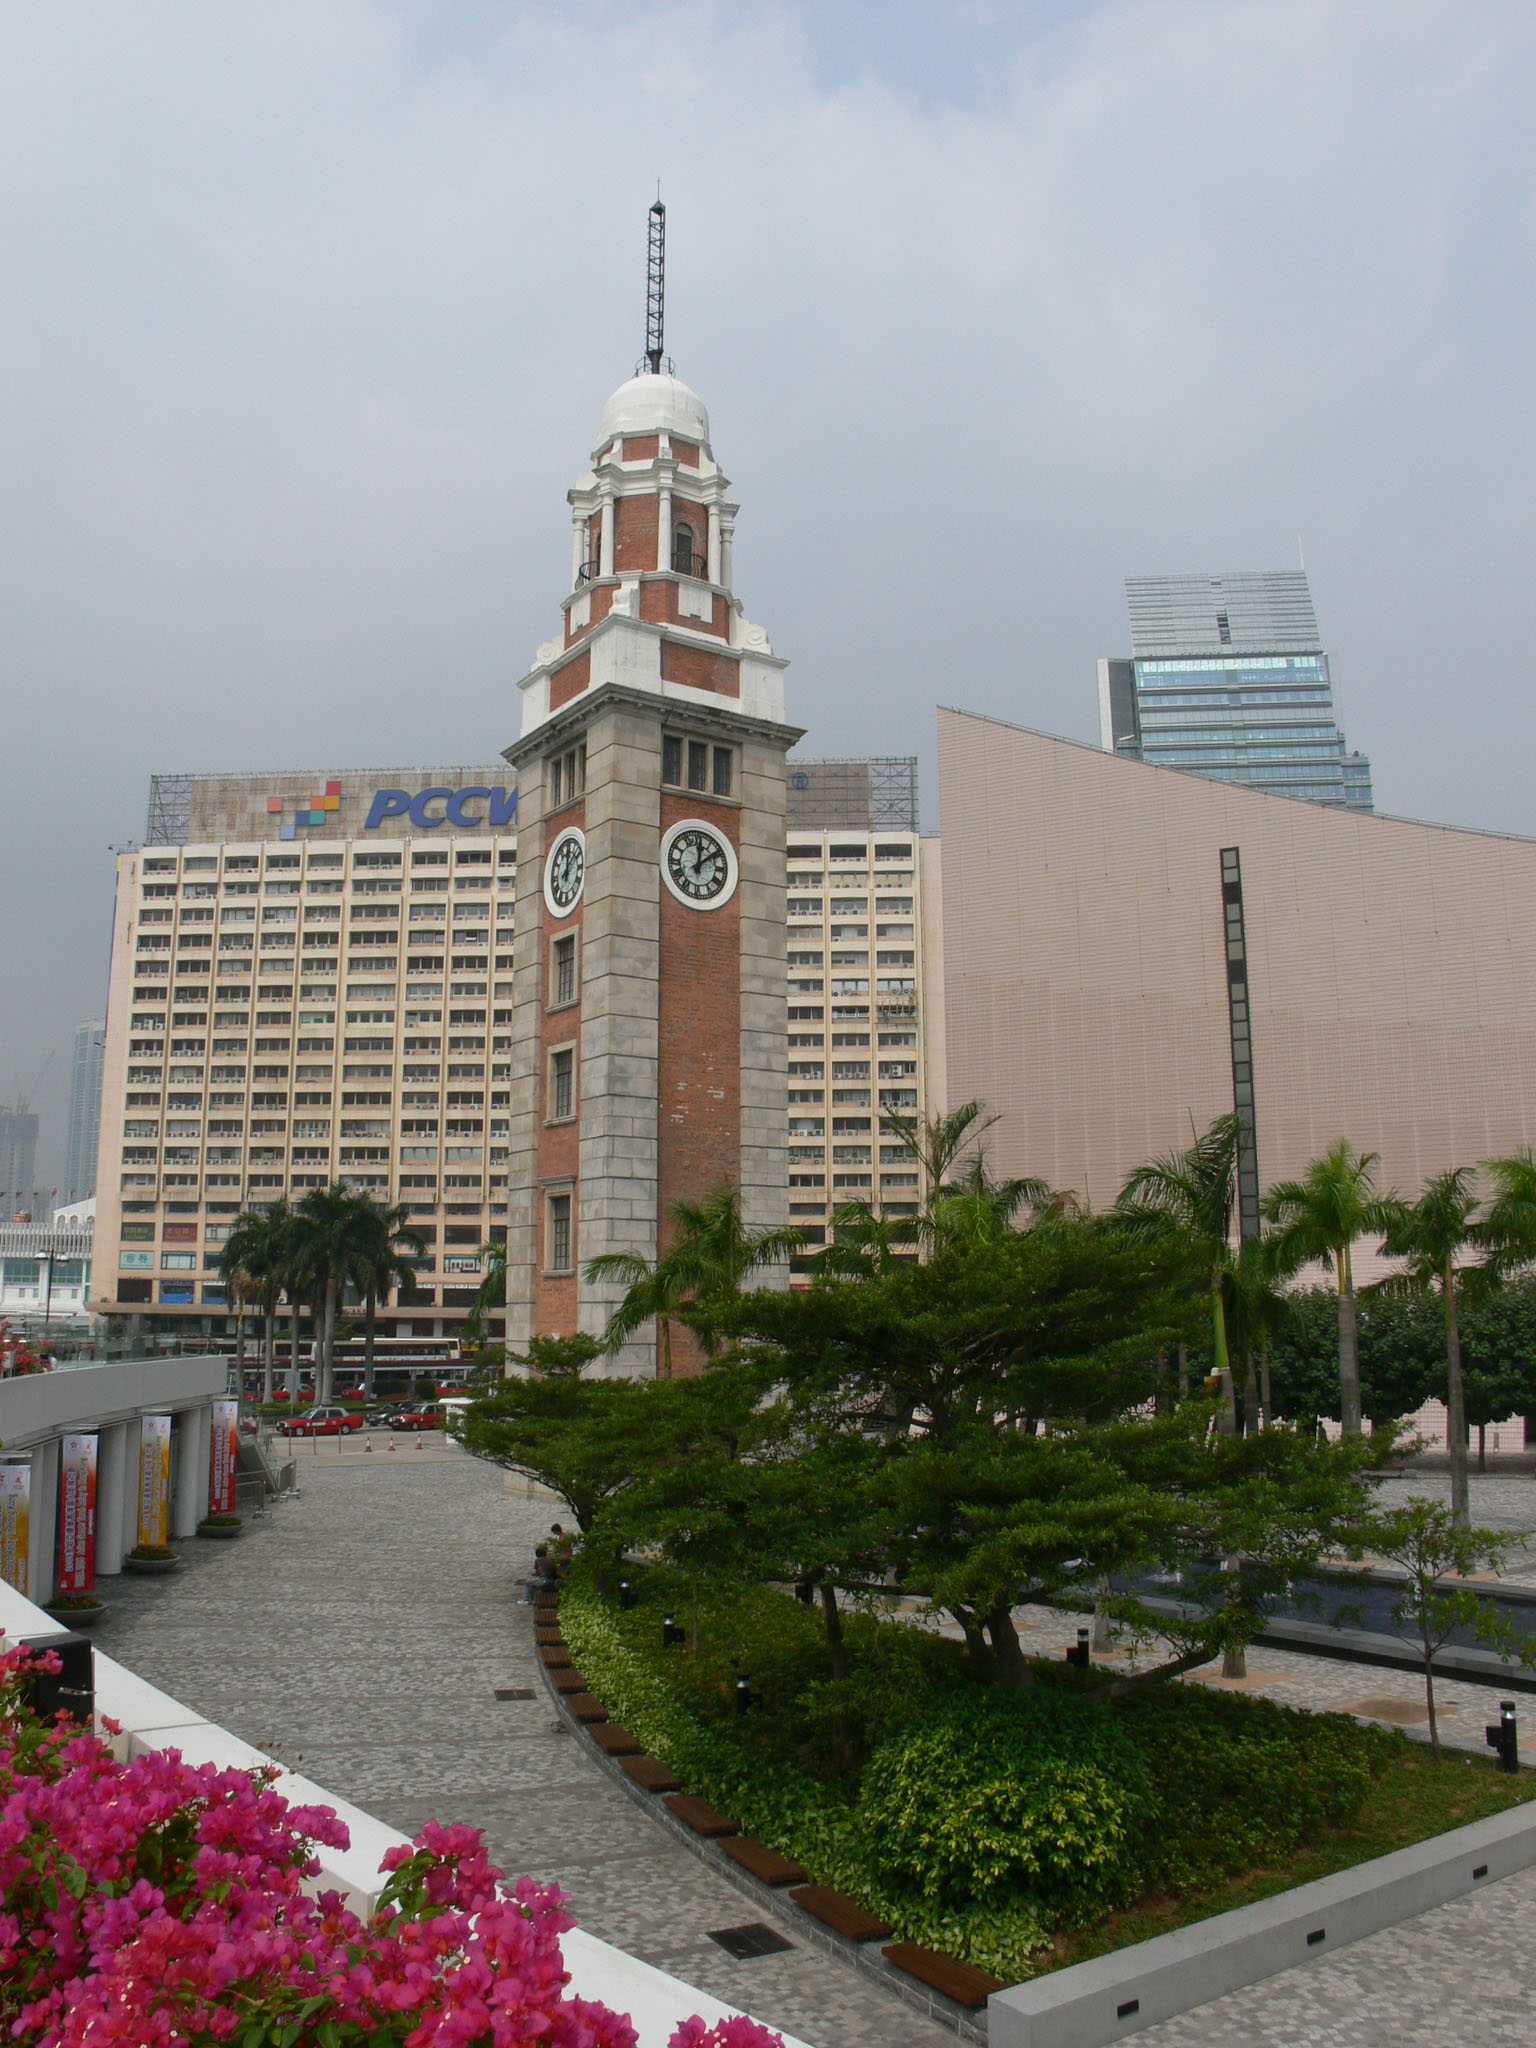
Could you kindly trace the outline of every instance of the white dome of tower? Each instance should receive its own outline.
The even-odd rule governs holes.
[[[633,377],[615,390],[602,411],[599,446],[606,446],[615,436],[652,434],[660,432],[676,433],[687,440],[709,444],[709,422],[706,408],[696,393],[674,375],[645,373]]]

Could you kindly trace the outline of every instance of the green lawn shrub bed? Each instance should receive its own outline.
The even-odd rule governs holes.
[[[847,1678],[832,1682],[820,1614],[767,1587],[700,1594],[698,1648],[661,1649],[661,1616],[671,1611],[692,1637],[693,1587],[661,1569],[637,1580],[638,1604],[622,1611],[580,1567],[567,1582],[560,1609],[566,1642],[590,1686],[647,1750],[755,1835],[889,1919],[900,1937],[943,1949],[1011,1981],[1316,1876],[1515,1802],[1527,1787],[1454,1757],[1435,1766],[1400,1735],[1190,1685],[1168,1684],[1110,1703],[1103,1674],[1038,1663],[1036,1687],[1020,1694],[976,1682],[959,1647],[921,1629],[859,1613],[846,1616]],[[745,1673],[754,1699],[749,1713],[736,1715],[737,1679]]]

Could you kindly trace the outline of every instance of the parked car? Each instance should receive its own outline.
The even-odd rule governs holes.
[[[389,1417],[388,1427],[395,1431],[418,1431],[437,1428],[441,1423],[441,1411],[437,1402],[429,1401],[410,1405]]]
[[[282,1418],[276,1426],[280,1434],[295,1436],[337,1435],[359,1431],[365,1426],[362,1414],[337,1405],[318,1405],[294,1416]]]

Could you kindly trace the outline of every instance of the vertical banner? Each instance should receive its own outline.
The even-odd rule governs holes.
[[[212,1407],[211,1477],[209,1511],[214,1514],[229,1514],[235,1512],[239,1403],[232,1400],[215,1400]]]
[[[169,1415],[147,1415],[141,1418],[142,1435],[140,1468],[138,1542],[141,1547],[166,1548],[168,1543],[171,1419]]]
[[[58,1585],[60,1593],[89,1593],[95,1591],[96,1536],[97,1434],[70,1434],[63,1437],[60,1483],[60,1529]]]
[[[31,1467],[30,1463],[0,1466],[0,1578],[23,1594],[29,1593],[29,1555]]]

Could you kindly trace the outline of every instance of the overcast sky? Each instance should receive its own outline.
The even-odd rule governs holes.
[[[104,1004],[114,845],[141,837],[150,772],[428,763],[493,758],[516,732],[515,681],[554,625],[571,558],[565,491],[587,462],[603,401],[642,349],[645,211],[660,176],[669,211],[668,351],[710,407],[714,446],[740,497],[735,585],[791,666],[791,711],[824,753],[918,752],[933,829],[933,706],[943,702],[1094,740],[1096,656],[1126,651],[1125,574],[1291,567],[1301,543],[1351,742],[1372,756],[1380,809],[1533,833],[1533,9],[1510,0],[809,0],[803,5],[518,4],[518,0],[0,0],[0,652],[7,779],[0,920],[0,1097],[59,1052],[38,1094],[48,1178],[60,1172],[68,1034]]]

